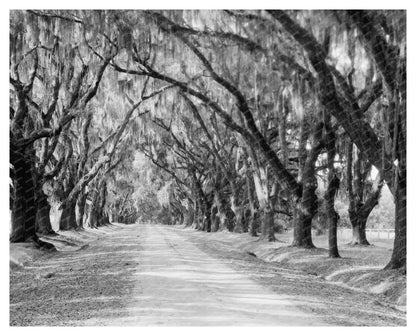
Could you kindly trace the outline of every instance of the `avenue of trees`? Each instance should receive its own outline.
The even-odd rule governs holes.
[[[338,193],[346,196],[352,232],[352,244],[368,244],[365,232],[368,217],[377,204],[384,184],[390,190],[395,202],[395,240],[391,259],[386,268],[406,268],[406,11],[137,11],[99,11],[29,10],[10,12],[10,118],[11,242],[33,241],[42,244],[37,234],[53,234],[50,218],[51,200],[57,201],[62,212],[58,230],[80,230],[85,226],[98,227],[111,221],[131,223],[140,218],[172,224],[182,224],[209,232],[225,230],[257,236],[267,241],[275,241],[275,232],[287,225],[293,226],[293,247],[313,248],[312,225],[320,211],[319,225],[328,229],[329,257],[339,257],[336,234],[339,216],[334,205]],[[151,200],[156,200],[162,205],[157,208]]]

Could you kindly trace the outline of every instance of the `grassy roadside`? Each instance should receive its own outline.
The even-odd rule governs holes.
[[[115,223],[110,225],[104,226],[97,229],[87,228],[77,231],[58,231],[57,234],[51,235],[42,235],[38,237],[42,239],[40,240],[50,243],[54,245],[57,251],[38,248],[34,242],[14,243],[9,245],[9,251],[10,267],[11,269],[24,267],[28,264],[40,258],[45,258],[52,257],[60,252],[72,252],[87,247],[90,243],[110,234],[124,225]]]
[[[24,254],[19,254],[27,259],[23,267],[16,264],[10,270],[10,326],[80,326],[87,320],[105,316],[103,318],[127,315],[126,304],[131,297],[136,284],[136,273],[139,266],[135,257],[140,249],[135,227],[121,224],[114,224],[108,226],[76,232],[63,232],[56,236],[51,236],[58,251],[50,252],[28,247]],[[11,244],[11,257],[19,248]],[[20,262],[25,261],[20,258]]]
[[[326,282],[359,292],[374,294],[380,301],[402,311],[406,311],[406,275],[399,271],[382,269],[390,259],[393,240],[382,239],[370,241],[371,246],[348,246],[348,238],[345,237],[339,241],[339,250],[342,258],[336,259],[328,259],[327,242],[327,236],[323,235],[314,237],[314,243],[317,249],[302,249],[290,247],[293,234],[289,231],[284,234],[276,234],[277,242],[264,242],[255,237],[251,237],[246,234],[238,234],[227,232],[205,233],[199,232],[204,238],[218,247],[225,250],[242,252],[265,262],[321,279]],[[190,228],[181,229],[192,232]]]

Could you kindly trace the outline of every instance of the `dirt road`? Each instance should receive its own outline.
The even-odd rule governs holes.
[[[210,256],[199,249],[192,243],[186,240],[180,235],[162,226],[141,225],[140,230],[140,243],[143,249],[138,255],[137,287],[134,294],[134,300],[128,308],[129,315],[105,321],[106,324],[117,325],[166,325],[193,326],[230,325],[234,326],[257,325],[323,325],[317,318],[301,312],[285,298],[275,294],[251,280],[243,273],[233,270],[224,262]],[[85,322],[93,325],[104,322],[98,317]]]
[[[309,313],[292,302],[300,302],[287,295],[277,294],[249,277],[246,271],[229,264],[231,261],[208,254],[196,246],[188,236],[170,228],[157,225],[136,224],[123,227],[91,244],[88,248],[75,252],[61,252],[53,257],[39,259],[29,267],[11,272],[10,325],[62,325],[163,326],[277,326],[300,325],[328,325],[322,316]]]

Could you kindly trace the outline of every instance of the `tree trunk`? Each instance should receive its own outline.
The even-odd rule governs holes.
[[[87,225],[91,228],[98,228],[99,224],[99,215],[98,210],[99,204],[99,192],[95,186],[91,186],[91,192],[92,196],[91,203],[89,206],[88,217]],[[125,223],[125,219],[123,214],[121,221],[123,223]]]
[[[260,239],[269,241],[270,242],[276,241],[276,239],[274,233],[274,211],[272,207],[268,206],[267,205],[263,212],[263,218],[261,226],[261,234]]]
[[[337,227],[339,216],[337,212],[332,208],[332,210],[327,214],[328,216],[329,232],[329,257],[334,258],[340,258],[340,255],[338,250],[337,233]]]
[[[329,257],[334,258],[338,258],[340,257],[337,244],[337,227],[339,216],[334,207],[334,202],[336,193],[339,187],[340,180],[334,175],[330,180],[324,197],[325,199],[325,209],[327,225],[329,232],[328,236],[329,238],[328,243],[329,253]]]
[[[203,230],[209,232],[211,231],[211,215],[210,217],[211,202],[209,201],[207,196],[204,192],[201,183],[196,174],[195,168],[190,171],[193,180],[194,188],[194,195],[197,195],[198,200],[198,204],[197,227],[198,230]]]
[[[37,208],[36,217],[36,232],[40,234],[53,234],[55,233],[52,227],[50,219],[50,210],[51,208],[46,195],[44,194],[43,190],[38,188],[36,192],[36,204]]]
[[[184,216],[184,224],[186,227],[191,226],[192,226],[194,219],[194,210],[192,204],[189,204],[189,205],[186,209]]]
[[[206,196],[201,194],[200,197],[200,202],[198,216],[198,230],[209,232],[211,231],[211,222],[210,205],[208,201],[207,200]]]
[[[211,208],[211,225],[212,223],[211,231],[214,232],[218,231],[219,227],[219,222],[220,220],[218,214],[218,208],[215,201],[212,205]]]
[[[107,212],[103,210],[101,217],[101,224],[103,225],[107,225],[111,224],[109,216]],[[132,215],[132,223],[136,222],[135,221]]]
[[[293,241],[291,245],[296,247],[311,248],[316,247],[313,245],[311,232],[312,226],[312,220],[314,216],[314,208],[317,207],[312,204],[316,201],[312,199],[303,199],[297,203],[295,207],[295,216],[294,237]]]
[[[242,217],[243,217],[243,213],[241,208],[238,204],[236,199],[234,195],[232,195],[230,199],[231,203],[231,209],[234,214],[234,223],[233,232],[238,233],[243,233],[244,231]]]
[[[87,195],[85,192],[83,192],[79,195],[77,203],[77,229],[82,229],[84,225],[85,205],[86,205]]]
[[[50,219],[50,210],[51,208],[46,195],[43,190],[43,185],[44,183],[43,176],[38,173],[36,165],[33,159],[32,164],[33,177],[35,189],[36,211],[36,232],[40,234],[53,234],[55,233],[52,227]]]
[[[362,204],[350,199],[350,203],[348,211],[351,224],[352,228],[352,239],[349,245],[364,245],[362,246],[370,245],[366,237],[366,225],[368,217],[370,212],[364,214]]]
[[[234,214],[234,223],[233,232],[237,233],[241,233],[244,232],[243,224],[242,220],[243,214],[242,209],[240,205],[238,200],[239,194],[237,187],[234,182],[230,182],[230,187],[231,191],[230,200],[231,209]]]
[[[384,269],[391,269],[406,268],[407,245],[406,224],[406,208],[407,204],[406,193],[406,173],[405,171],[401,174],[397,174],[396,196],[395,199],[395,236],[392,256],[390,261]]]
[[[322,141],[322,137],[323,123],[318,123],[314,128],[311,141],[311,148],[307,155],[301,175],[302,195],[301,199],[296,202],[295,209],[295,217],[294,238],[292,246],[307,248],[314,248],[312,240],[312,221],[317,212],[318,206],[318,200],[315,192],[317,187],[317,183],[315,173],[315,165],[319,154],[323,146]]]
[[[201,222],[201,208],[200,201],[197,200],[195,203],[196,204],[195,211],[194,220],[193,225],[194,223],[194,228],[197,230],[201,230],[202,225]]]
[[[203,207],[204,231],[209,232],[211,232],[212,227],[211,216],[211,211],[210,211],[212,206],[211,202],[207,199],[209,198],[205,196],[204,199],[203,204],[204,202]]]
[[[269,194],[268,179],[267,172],[265,168],[259,166],[259,164],[255,164],[256,169],[253,175],[254,184],[257,197],[259,204],[259,210],[261,221],[261,226],[260,224],[261,234],[260,239],[270,240],[275,240],[274,235],[274,211],[273,207],[271,203],[271,198]],[[272,235],[269,234],[272,233]]]
[[[348,244],[353,245],[361,245],[365,246],[366,245],[370,245],[366,237],[366,223],[367,219],[366,218],[364,219],[360,218],[360,219],[351,220],[351,216],[350,214],[350,218],[352,226],[352,239],[350,243]]]
[[[317,197],[315,193],[316,187],[316,181],[313,169],[305,174],[309,174],[307,178],[308,182],[303,185],[303,192],[301,200],[296,203],[295,208],[295,216],[294,239],[292,243],[292,246],[307,248],[314,248],[312,240],[312,221],[316,213],[317,213],[318,203]]]
[[[329,115],[325,121],[326,139],[328,170],[328,185],[324,196],[325,206],[325,210],[327,225],[329,231],[328,235],[328,239],[329,258],[340,258],[337,239],[337,227],[339,216],[334,207],[335,197],[340,185],[340,181],[335,172],[334,161],[336,153],[336,136],[330,124],[330,118]]]
[[[246,173],[247,194],[250,210],[250,216],[248,225],[249,235],[253,237],[257,237],[257,210],[255,206],[254,194],[255,190],[253,178],[251,173],[248,169]]]
[[[251,210],[250,214],[249,225],[249,235],[253,237],[257,237],[258,235],[257,230],[258,232],[258,221],[257,216],[258,218],[258,214],[257,210]]]
[[[370,173],[371,165],[365,163],[362,153],[358,152],[354,162],[353,155],[354,148],[352,142],[349,142],[347,150],[347,184],[349,203],[349,207],[348,211],[352,229],[352,238],[351,245],[370,245],[366,237],[366,228],[367,220],[371,212],[378,202],[383,185],[383,181],[379,174],[378,179],[373,183],[372,189],[367,194],[365,199],[364,197],[365,181],[369,173]]]
[[[223,196],[223,195],[220,190],[215,190],[214,193],[214,201],[218,210],[217,216],[219,220],[219,226],[218,230],[221,231],[225,229],[229,229],[231,225],[232,217],[232,212]]]
[[[107,183],[103,180],[102,180],[99,185],[99,189],[98,187],[99,193],[97,203],[97,210],[96,208],[97,214],[97,226],[100,226],[109,224],[108,216],[106,215],[105,211],[105,207],[107,195]]]
[[[36,211],[35,186],[32,171],[32,163],[25,149],[18,146],[14,143],[13,139],[10,140],[10,161],[13,166],[14,170],[13,178],[14,196],[11,219],[12,226],[10,240],[12,242],[22,242],[32,240],[37,240],[36,231]]]
[[[63,231],[66,230],[73,230],[77,228],[76,217],[76,201],[71,201],[66,203],[65,203],[63,207],[59,224],[59,230]]]
[[[212,224],[212,231],[215,232],[221,229],[223,226],[221,222],[225,216],[224,212],[223,214],[223,209],[221,199],[220,192],[217,187],[214,190],[214,196],[211,214],[212,214],[211,218]]]
[[[265,205],[262,208],[263,217],[261,231],[261,239],[266,240],[270,242],[276,241],[274,230],[275,205],[276,205],[278,199],[277,194],[277,184],[274,182],[272,190]]]
[[[112,214],[112,222],[119,223],[121,223],[120,216],[120,202],[117,200],[113,207]]]
[[[99,220],[98,218],[99,216],[97,211],[96,206],[92,205],[91,206],[88,218],[88,227],[93,228],[98,228],[99,224]],[[121,223],[126,223],[124,216],[121,216]]]

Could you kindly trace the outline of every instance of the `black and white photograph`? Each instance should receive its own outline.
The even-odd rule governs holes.
[[[6,9],[9,40],[8,88],[4,86],[3,115],[9,110],[9,132],[4,128],[4,162],[9,158],[8,178],[4,175],[3,218],[7,218],[5,241],[5,310],[9,332],[21,327],[104,327],[406,327],[412,324],[407,314],[407,66],[408,10],[404,7],[396,9],[307,9],[277,9],[264,7],[245,9],[234,3],[227,9],[169,9],[157,8],[127,9],[101,9],[97,1],[94,9],[45,9],[32,2],[24,9]]]

